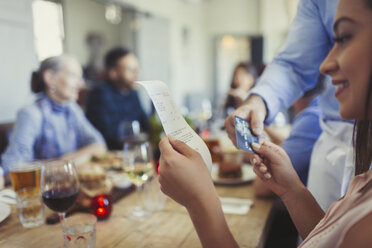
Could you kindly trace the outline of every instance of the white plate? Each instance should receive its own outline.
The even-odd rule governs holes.
[[[131,182],[127,175],[123,173],[117,173],[110,175],[110,177],[113,182],[115,186],[115,187],[123,189],[130,187],[132,183]]]
[[[242,177],[240,178],[220,178],[218,175],[219,168],[218,164],[213,164],[212,166],[211,175],[213,180],[215,184],[220,185],[235,185],[247,183],[252,181],[256,178],[256,174],[253,171],[253,166],[249,164],[244,164],[242,167]]]
[[[10,206],[4,203],[0,202],[0,223],[4,220],[10,215],[11,211],[11,210]]]
[[[16,204],[16,193],[11,189],[5,189],[0,191],[0,202],[8,204]]]

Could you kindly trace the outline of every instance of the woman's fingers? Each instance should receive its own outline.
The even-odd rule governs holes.
[[[159,149],[162,155],[167,156],[171,155],[174,150],[168,139],[168,137],[163,137],[159,143]]]
[[[265,181],[266,180],[271,179],[272,175],[271,174],[268,170],[267,166],[266,165],[262,163],[255,164],[253,169],[256,175],[261,179]]]
[[[252,165],[256,165],[258,162],[258,164],[262,162],[262,160],[257,154],[253,154],[253,156],[250,162],[251,162]]]
[[[282,157],[283,155],[280,147],[266,140],[261,144],[261,145],[257,143],[252,143],[252,149],[257,153],[263,158],[270,161],[278,161],[283,158]]]
[[[259,166],[259,168],[260,172],[265,173],[268,171],[267,167],[266,166],[262,164],[262,165]]]
[[[171,160],[175,158],[175,153],[177,156],[178,152],[174,150],[167,137],[163,137],[159,143],[159,149],[161,153],[159,167],[159,171],[160,177],[164,172],[165,174],[166,169],[165,168],[171,164],[172,164]]]
[[[271,179],[272,176],[271,175],[269,172],[267,172],[265,173],[264,174],[265,179],[268,179],[266,180]]]
[[[168,139],[170,143],[174,149],[175,150],[183,155],[187,157],[190,157],[194,155],[196,151],[185,143],[181,141],[176,139],[176,138],[172,136],[168,136]]]
[[[251,162],[254,166],[256,174],[259,174],[261,179],[269,179],[272,177],[269,171],[269,168],[264,164],[266,163],[261,157],[256,154],[255,153]],[[259,150],[261,149],[261,145],[256,143],[252,143],[252,146],[254,150]]]
[[[176,152],[183,155],[187,157],[191,157],[196,151],[190,147],[185,143],[179,140],[178,140],[172,136],[167,136],[169,137],[163,137],[160,142],[159,145],[159,149],[162,154],[166,157],[167,157]]]

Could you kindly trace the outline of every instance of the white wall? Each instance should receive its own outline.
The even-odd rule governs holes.
[[[105,9],[103,4],[90,0],[64,0],[63,3],[64,20],[65,28],[65,50],[69,53],[77,57],[80,63],[86,64],[89,52],[86,43],[86,37],[89,32],[100,32],[104,37],[104,44],[101,51],[103,55],[109,49],[115,46],[119,46],[121,42],[121,29],[120,25],[111,24],[105,20]]]
[[[258,0],[214,0],[212,1],[207,1],[203,3],[203,13],[205,25],[206,32],[210,35],[221,34],[256,34],[258,31]]]
[[[264,38],[264,61],[267,63],[271,61],[280,49],[284,43],[290,26],[296,13],[297,8],[298,0],[260,0],[259,13],[259,32],[263,34]]]
[[[32,70],[37,69],[37,60],[34,48],[34,40],[32,22],[32,14],[31,1],[27,0],[2,0],[0,3],[0,51],[1,57],[0,76],[0,123],[15,121],[17,110],[33,100],[30,88],[30,79]]]

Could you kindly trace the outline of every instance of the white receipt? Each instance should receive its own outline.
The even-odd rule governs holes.
[[[182,141],[200,153],[203,159],[209,170],[211,170],[212,166],[212,161],[210,153],[205,143],[195,131],[189,126],[180,113],[173,100],[171,96],[170,91],[166,84],[161,81],[138,81],[137,83],[145,88],[152,101],[154,105],[163,127],[166,135],[171,135],[177,139]]]

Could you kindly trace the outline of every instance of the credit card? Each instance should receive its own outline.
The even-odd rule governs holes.
[[[235,123],[236,136],[237,142],[237,146],[238,148],[249,152],[254,153],[254,152],[251,146],[252,143],[259,143],[259,137],[252,134],[249,127],[248,121],[244,119],[234,115]]]

